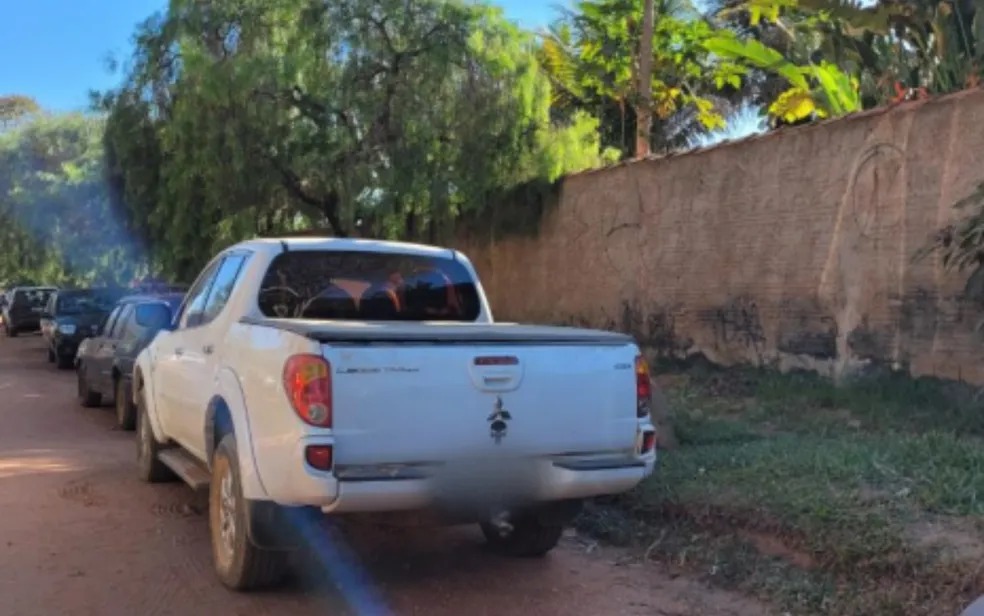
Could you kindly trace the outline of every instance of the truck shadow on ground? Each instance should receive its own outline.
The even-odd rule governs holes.
[[[562,564],[553,564],[551,554],[543,558],[517,559],[496,553],[487,546],[477,524],[465,525],[443,525],[427,521],[429,517],[412,512],[407,513],[405,523],[327,516],[311,511],[303,523],[294,519],[294,524],[306,524],[306,529],[293,529],[305,536],[304,547],[292,554],[290,571],[282,586],[272,592],[334,595],[336,599],[345,599],[350,607],[364,606],[370,595],[378,593],[380,598],[408,587],[430,586],[439,591],[443,587],[483,585],[482,580],[495,579],[506,569],[510,576],[519,576],[535,582],[537,577],[549,578]],[[193,517],[199,527],[194,533],[201,536],[198,545],[207,551],[208,503],[207,492],[170,499],[168,503],[155,505],[155,510],[165,510],[177,517]],[[351,596],[353,590],[363,595],[361,602]],[[558,551],[565,550],[563,541]]]

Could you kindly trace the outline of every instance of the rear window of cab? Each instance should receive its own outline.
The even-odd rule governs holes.
[[[468,271],[459,261],[449,258],[405,254],[350,251],[295,251],[282,253],[273,259],[264,277],[257,298],[260,311],[266,316],[274,318],[383,321],[476,321],[481,310],[477,288]]]

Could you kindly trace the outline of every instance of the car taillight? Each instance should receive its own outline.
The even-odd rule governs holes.
[[[312,468],[323,471],[327,471],[331,470],[333,462],[333,448],[329,445],[311,445],[306,447],[305,452],[305,457],[306,461]]]
[[[652,386],[648,364],[642,354],[635,357],[635,365],[637,404],[637,417],[642,418],[648,416],[650,413],[652,390]]]
[[[331,371],[329,362],[319,355],[302,354],[292,356],[286,361],[283,377],[285,391],[296,414],[309,425],[320,427],[332,427],[332,390]]]

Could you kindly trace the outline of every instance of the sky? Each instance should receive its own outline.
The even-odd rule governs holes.
[[[130,40],[136,25],[167,5],[167,0],[0,0],[3,17],[0,24],[0,94],[18,93],[34,97],[44,108],[54,111],[66,111],[87,108],[89,90],[110,88],[117,83],[119,76],[108,73],[106,59],[112,55],[125,60],[131,47]],[[546,24],[554,13],[554,5],[564,4],[563,0],[499,0],[496,4],[503,6],[508,16],[527,27],[535,28]]]

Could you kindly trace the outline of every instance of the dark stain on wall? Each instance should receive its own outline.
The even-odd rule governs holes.
[[[870,325],[867,315],[862,320],[861,324],[848,334],[847,341],[851,354],[862,360],[885,360],[891,357],[891,346],[892,334],[876,330]]]
[[[831,360],[836,358],[838,329],[835,318],[825,313],[824,307],[816,300],[795,300],[787,299],[780,304],[777,350],[788,354],[806,356],[821,360]]]
[[[901,298],[898,317],[900,329],[905,333],[916,339],[930,339],[934,337],[939,324],[938,297],[924,289],[918,288]]]
[[[777,348],[781,352],[796,355],[803,355],[822,360],[831,360],[837,357],[837,335],[836,326],[834,322],[832,331],[823,332],[809,331],[800,331],[780,332]]]

